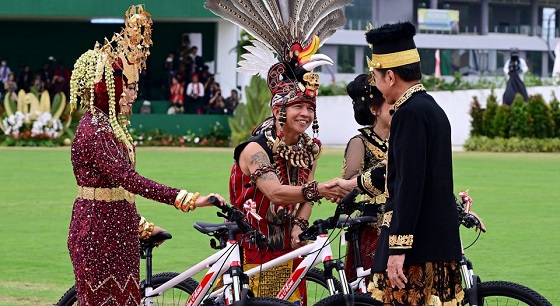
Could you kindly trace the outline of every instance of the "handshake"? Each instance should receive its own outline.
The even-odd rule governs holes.
[[[334,178],[328,181],[324,182],[318,184],[318,192],[321,197],[326,199],[334,203],[338,203],[343,197],[354,189],[358,188],[357,179],[356,177],[347,180],[339,178]]]

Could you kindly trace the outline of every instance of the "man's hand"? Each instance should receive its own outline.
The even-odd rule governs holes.
[[[404,274],[403,271],[404,262],[405,258],[405,253],[400,255],[390,255],[388,260],[387,267],[387,274],[393,288],[396,286],[400,289],[402,289],[405,287],[405,283],[407,283],[407,279]]]
[[[319,189],[320,195],[334,203],[335,202],[339,202],[344,196],[357,187],[356,179],[346,180],[338,178],[334,178],[330,180],[319,184]]]
[[[303,233],[302,232],[302,229],[298,226],[293,226],[291,233],[291,247],[294,249],[296,249],[306,245],[307,243],[307,241],[300,241],[299,238],[299,234]]]
[[[196,207],[212,206],[212,205],[209,201],[210,197],[212,196],[216,197],[222,206],[227,203],[223,197],[218,194],[210,193],[209,195],[205,196],[201,196],[196,199],[195,203],[194,203]]]

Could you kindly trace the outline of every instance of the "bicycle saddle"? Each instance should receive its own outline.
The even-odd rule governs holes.
[[[235,231],[239,230],[238,229],[238,225],[234,222],[226,222],[217,224],[213,223],[201,222],[195,222],[193,226],[195,229],[202,233],[207,234],[220,230]]]
[[[377,218],[373,216],[365,216],[349,218],[341,216],[338,221],[337,225],[335,226],[338,228],[348,227],[354,225],[356,225],[362,223],[369,223],[376,222]]]

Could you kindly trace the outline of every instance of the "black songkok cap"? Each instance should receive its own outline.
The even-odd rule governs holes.
[[[370,68],[383,69],[402,66],[413,63],[419,62],[420,58],[414,42],[413,38],[416,33],[416,29],[414,25],[409,22],[400,22],[393,24],[385,24],[378,28],[370,30],[366,32],[366,39],[372,48],[372,57],[370,61],[368,58],[368,65]]]

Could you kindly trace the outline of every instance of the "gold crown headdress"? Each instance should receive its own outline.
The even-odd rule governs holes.
[[[151,34],[152,16],[144,9],[143,5],[136,5],[128,8],[126,12],[125,26],[109,40],[105,38],[103,44],[96,42],[93,49],[87,51],[79,57],[74,66],[70,83],[70,101],[71,111],[77,108],[79,97],[82,107],[87,108],[94,114],[94,102],[96,95],[96,84],[104,81],[109,98],[109,118],[114,132],[118,140],[130,146],[132,139],[126,128],[126,118],[119,116],[118,121],[115,112],[115,106],[116,102],[114,77],[115,71],[121,70],[129,84],[137,82],[139,71],[146,68],[146,60],[150,53],[148,48],[152,45]]]

